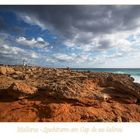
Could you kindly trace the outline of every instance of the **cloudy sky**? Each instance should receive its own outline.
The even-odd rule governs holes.
[[[26,59],[28,64],[32,64],[36,65],[56,67],[83,67],[94,68],[98,67],[103,68],[116,68],[125,67],[136,68],[140,67],[140,6],[98,6],[94,5],[84,6],[60,6],[0,6],[0,63],[9,64],[22,64],[23,59]]]

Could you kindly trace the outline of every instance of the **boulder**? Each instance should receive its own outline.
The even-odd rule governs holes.
[[[14,82],[8,89],[8,94],[14,98],[18,99],[31,97],[32,96],[36,94],[38,89],[36,87],[30,86],[25,83],[21,82]]]
[[[139,100],[140,98],[140,89],[133,81],[135,80],[131,77],[129,76],[131,75],[127,75],[123,74],[123,75],[118,74],[118,76],[116,73],[115,75],[111,75],[108,77],[106,82],[108,86],[109,86],[113,87],[121,93],[124,94],[132,95],[138,98]]]
[[[12,78],[19,80],[25,79],[24,78],[24,74],[23,73],[19,71],[15,71],[15,72],[16,73],[12,74]]]
[[[9,74],[14,74],[15,72],[15,70],[11,67],[6,67],[2,66],[1,68],[0,66],[0,73],[4,75]]]
[[[25,80],[29,79],[29,75],[27,73],[24,77]]]
[[[15,73],[15,70],[11,67],[7,67],[6,69],[6,73],[10,75]]]
[[[0,67],[0,73],[4,75],[6,74],[6,67]]]
[[[24,74],[23,73],[19,71],[15,71],[15,74],[20,75]]]

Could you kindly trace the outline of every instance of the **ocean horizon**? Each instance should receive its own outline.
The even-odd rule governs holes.
[[[108,72],[120,74],[127,74],[131,75],[131,78],[132,76],[135,80],[133,81],[136,82],[140,83],[140,68],[72,68],[72,70],[80,71],[84,71],[97,72]]]

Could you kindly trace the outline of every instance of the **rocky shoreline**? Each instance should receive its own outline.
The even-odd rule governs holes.
[[[124,74],[103,73],[87,72],[78,72],[67,69],[45,68],[41,67],[29,66],[4,66],[0,66],[0,122],[140,122],[140,84],[134,82],[134,79],[130,75]]]

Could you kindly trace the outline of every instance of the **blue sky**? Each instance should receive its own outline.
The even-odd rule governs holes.
[[[23,59],[26,59],[28,64],[32,65],[36,65],[54,67],[85,67],[94,68],[98,67],[105,68],[109,67],[112,68],[122,67],[139,68],[140,66],[139,60],[140,60],[140,16],[140,6],[1,6],[0,9],[0,63],[9,64],[22,64]]]

